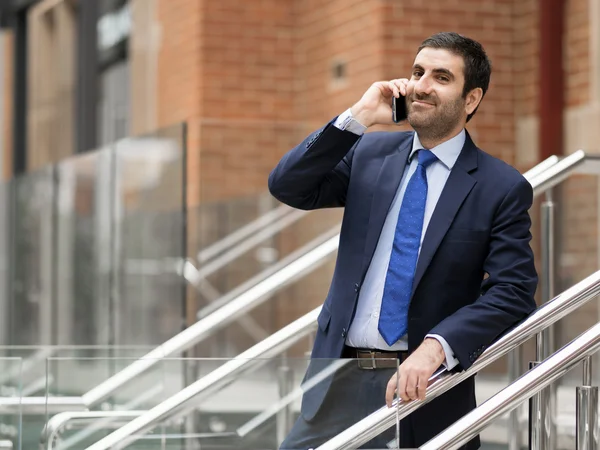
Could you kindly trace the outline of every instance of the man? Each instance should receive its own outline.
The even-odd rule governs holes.
[[[337,263],[329,293],[318,320],[318,329],[306,381],[323,367],[318,358],[355,358],[359,360],[305,393],[300,416],[281,449],[305,449],[318,446],[372,411],[391,402],[395,393],[404,401],[424,399],[428,378],[443,364],[450,370],[465,370],[503,332],[534,311],[537,279],[531,247],[529,210],[533,196],[531,185],[514,169],[477,148],[465,129],[488,89],[491,65],[480,43],[455,33],[439,33],[425,40],[417,51],[411,78],[374,83],[354,106],[286,154],[268,178],[271,193],[283,203],[302,209],[345,206]],[[470,378],[400,421],[400,448],[416,447],[423,444],[475,407],[474,378]],[[415,132],[390,132],[364,133],[371,125],[392,123],[391,97],[406,96],[407,120]],[[399,370],[370,363],[374,358],[399,358]],[[366,448],[383,448],[390,439],[389,433],[368,443]],[[479,437],[463,447],[469,450],[479,448]]]

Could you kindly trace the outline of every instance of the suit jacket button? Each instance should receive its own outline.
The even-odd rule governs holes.
[[[343,328],[341,336],[343,337],[341,338],[346,338],[347,333],[345,328]]]
[[[355,293],[356,292],[360,291],[359,290],[359,285],[357,282],[354,286]]]

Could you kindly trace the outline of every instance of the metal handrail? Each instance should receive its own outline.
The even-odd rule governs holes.
[[[0,397],[0,414],[14,414],[15,412],[19,414],[25,413],[38,415],[42,414],[62,412],[66,410],[73,411],[83,411],[87,409],[87,405],[84,404],[82,397],[45,397],[38,396],[34,397]]]
[[[533,187],[534,194],[538,194],[546,191],[559,184],[571,175],[579,170],[589,158],[583,150],[578,150],[573,153],[565,157],[558,162],[549,167],[548,169],[534,176],[529,180]]]
[[[419,448],[423,450],[435,450],[442,449],[453,450],[468,442],[495,419],[518,406],[524,401],[556,381],[584,359],[600,349],[600,323],[594,326],[530,371],[475,409]]]
[[[127,423],[134,417],[141,415],[144,411],[138,410],[139,406],[150,399],[154,398],[162,392],[163,387],[159,384],[145,391],[140,395],[115,410],[109,411],[85,411],[81,413],[75,412],[70,412],[60,413],[56,415],[48,422],[43,431],[40,442],[40,448],[45,445],[48,450],[54,449],[53,444],[55,438],[58,438],[60,431],[72,420],[94,418],[103,420],[95,420],[92,425],[70,436],[61,442],[61,447],[70,448],[76,448],[80,442],[86,440],[96,432],[110,427],[115,428],[121,427],[121,422]],[[116,423],[120,419],[119,425]]]
[[[507,333],[481,355],[469,370],[454,374],[444,372],[436,377],[432,385],[428,388],[426,399],[422,402],[395,402],[396,408],[382,408],[318,448],[318,450],[333,450],[357,448],[393,425],[398,418],[404,417],[423,404],[430,401],[515,348],[543,329],[557,321],[599,294],[600,294],[600,270],[538,309],[517,327]],[[183,405],[193,399],[197,401],[200,396],[209,395],[232,381],[235,376],[264,360],[254,361],[248,358],[267,358],[276,354],[316,328],[316,320],[321,306],[286,327],[155,407],[146,413],[91,446],[86,450],[107,450],[117,444],[131,443],[139,438],[139,434],[146,432],[178,412]]]
[[[93,404],[107,397],[118,388],[153,365],[159,358],[171,355],[185,349],[172,350],[179,345],[173,345],[169,346],[168,344],[174,344],[173,340],[180,340],[181,335],[177,335],[172,339],[115,375],[84,395],[82,399],[84,405]],[[541,174],[546,170],[558,163],[558,158],[554,157],[550,157],[526,173],[526,177],[531,178]],[[58,398],[52,402],[57,410],[61,410],[61,406],[71,406],[73,402],[62,402],[65,400]],[[190,335],[194,335],[194,331],[201,329],[200,322],[182,332]],[[188,345],[191,346],[198,342],[204,336],[198,336]],[[284,217],[284,207],[277,213],[279,217]],[[37,404],[41,406],[48,403],[46,398]],[[79,409],[81,406],[80,402],[74,402]],[[172,352],[166,351],[165,347],[169,348]],[[334,239],[340,237],[336,235]]]
[[[101,419],[105,418],[116,419],[127,419],[128,421],[143,414],[146,411],[129,410],[131,411],[93,411],[71,412],[62,412],[55,415],[48,421],[42,434],[46,439],[48,449],[54,449],[54,442],[58,437],[60,430],[69,422],[73,420],[84,419]]]
[[[189,403],[192,399],[196,402],[216,392],[232,382],[238,376],[269,361],[269,359],[287,349],[306,336],[313,332],[317,326],[317,318],[323,306],[320,306],[298,319],[211,372],[151,409],[144,414],[90,446],[86,450],[106,450],[118,444],[119,448],[139,439],[141,434],[151,429],[158,423],[170,418],[177,413],[181,413],[185,407],[194,408]]]
[[[198,269],[188,277],[188,281],[193,284],[200,284],[206,278],[228,264],[247,252],[258,244],[270,238],[282,230],[297,222],[308,213],[307,211],[293,210],[282,217],[276,222],[263,225],[263,229],[255,230],[253,234],[242,241],[236,246],[232,248],[210,261],[205,263]]]
[[[244,436],[285,408],[289,406],[293,402],[301,398],[307,387],[305,386],[296,389],[285,397],[286,398],[281,399],[241,427],[237,431],[240,436]],[[525,177],[530,180],[543,173],[551,167],[558,163],[561,159],[554,155],[553,155],[538,164],[525,173]],[[197,316],[201,317],[200,312]],[[209,307],[214,306],[211,303]]]
[[[461,382],[474,375],[493,362],[497,360],[525,342],[533,336],[575,310],[600,294],[600,271],[597,271],[539,308],[520,324],[505,334],[485,351],[468,370],[457,373],[444,372],[437,377],[431,379],[432,384],[428,387],[425,400],[406,402],[395,400],[392,408],[383,407],[363,419],[317,448],[317,450],[346,450],[357,448],[396,424],[396,421],[405,417],[421,406],[438,397]]]
[[[225,305],[229,303],[256,285],[277,273],[306,254],[311,250],[321,245],[337,234],[338,229],[337,227],[323,235],[319,236],[306,245],[294,251],[280,260],[280,261],[266,268],[258,274],[236,287],[219,298],[209,303],[198,311],[197,318],[201,319],[211,314]]]
[[[19,406],[20,412],[37,414],[46,404],[51,403],[51,412],[60,412],[71,409],[78,410],[85,410],[87,406],[92,406],[108,397],[126,383],[155,365],[162,358],[175,355],[195,345],[215,330],[231,322],[231,317],[238,318],[245,312],[261,303],[291,280],[302,276],[309,270],[315,270],[324,260],[312,262],[313,268],[297,270],[295,277],[291,277],[279,284],[272,282],[276,278],[293,267],[297,268],[299,261],[304,257],[300,256],[295,260],[291,260],[292,256],[296,257],[297,252],[276,266],[264,272],[273,274],[264,280],[260,275],[243,285],[244,291],[237,289],[199,312],[199,316],[208,315],[193,325],[164,343],[86,393],[81,399],[71,398],[67,399],[63,398],[29,397],[19,405],[9,399],[0,399],[0,411],[9,412],[12,407]],[[313,250],[318,254],[324,250],[323,258],[337,250],[338,235],[335,229],[324,235],[336,234]],[[553,156],[545,160],[526,173],[526,177],[537,175],[556,164],[558,158]],[[271,215],[265,215],[267,222],[289,215],[292,210],[285,205]],[[261,291],[264,284],[271,285],[272,292],[265,292],[264,297],[258,299],[252,295],[254,287]],[[237,310],[237,313],[230,311],[246,301],[251,301],[248,296],[258,301]],[[229,309],[216,316],[211,315],[228,305]],[[202,258],[207,259],[217,253],[206,253]],[[228,247],[222,244],[219,251],[224,250]],[[256,286],[251,285],[250,281],[257,282]],[[215,319],[224,320],[221,324]],[[241,235],[246,235],[247,229]],[[335,241],[334,249],[331,244]],[[313,244],[309,243],[305,248]],[[241,297],[245,300],[240,302]]]
[[[279,220],[295,210],[286,205],[282,205],[264,214],[258,218],[233,232],[224,238],[199,251],[197,255],[197,259],[199,263],[203,263],[213,258],[246,239],[270,224]]]
[[[560,163],[556,157],[550,157],[526,173],[525,176],[526,178],[531,179],[530,183],[534,184],[536,178],[542,175],[547,171],[550,170]],[[565,170],[564,166],[562,170]]]
[[[553,155],[543,161],[539,163],[525,173],[524,176],[529,180],[530,180],[549,169],[560,161],[560,157]]]

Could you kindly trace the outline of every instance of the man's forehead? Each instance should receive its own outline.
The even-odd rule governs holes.
[[[459,75],[463,72],[464,62],[462,57],[446,49],[439,49],[426,47],[417,54],[414,61],[414,66],[421,66],[422,68],[431,70],[438,69],[445,69],[449,70],[456,75]]]

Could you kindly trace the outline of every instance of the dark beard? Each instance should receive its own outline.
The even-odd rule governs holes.
[[[461,96],[451,103],[446,104],[441,107],[435,106],[439,110],[425,118],[416,118],[412,112],[412,102],[415,96],[411,96],[410,100],[407,102],[408,112],[408,121],[411,126],[418,134],[421,140],[437,141],[441,140],[449,135],[456,127],[461,120],[465,104],[465,100]],[[428,99],[418,99],[426,101]]]

